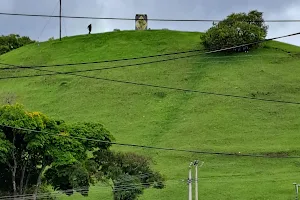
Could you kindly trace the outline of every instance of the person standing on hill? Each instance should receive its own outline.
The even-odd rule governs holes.
[[[90,23],[87,28],[88,28],[89,32],[89,35],[91,33],[92,29],[92,25]]]

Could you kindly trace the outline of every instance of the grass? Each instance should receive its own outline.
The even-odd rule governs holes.
[[[298,138],[300,127],[299,113],[300,105],[286,104],[184,92],[76,77],[69,75],[0,80],[0,99],[3,103],[9,97],[25,105],[27,109],[41,111],[50,116],[71,122],[86,121],[95,121],[103,123],[113,134],[119,142],[197,150],[265,154],[274,154],[282,152],[288,155],[300,155]],[[300,47],[277,42],[268,42],[263,48],[247,53],[241,53],[233,57],[225,57],[221,55],[201,55],[194,57],[149,65],[83,73],[87,75],[196,90],[261,98],[300,102],[300,72],[299,63]],[[124,151],[133,151],[151,156],[154,160],[153,166],[167,177],[167,186],[164,190],[147,189],[140,199],[146,200],[155,199],[186,199],[188,192],[187,184],[181,180],[187,178],[189,162],[196,159],[206,162],[199,171],[199,196],[203,199],[211,200],[220,199],[272,199],[285,200],[294,198],[294,188],[292,183],[300,180],[300,159],[250,158],[206,155],[115,147],[113,148]],[[62,42],[54,41],[30,45],[0,56],[0,61],[13,64],[36,65],[103,60],[142,56],[201,48],[199,37],[201,33],[193,32],[163,31],[127,31],[63,38]],[[47,68],[51,70],[64,71],[95,68],[141,62],[140,60],[92,65],[57,67]],[[94,186],[87,200],[102,199],[113,199],[108,188]],[[1,71],[0,77],[15,75],[37,74],[42,72],[32,70]],[[84,199],[79,194],[65,199]],[[142,59],[142,61],[149,61],[161,58]]]

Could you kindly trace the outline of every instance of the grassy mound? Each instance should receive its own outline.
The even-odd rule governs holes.
[[[281,155],[299,155],[300,105],[286,104],[170,90],[94,79],[82,78],[70,75],[56,75],[53,76],[0,80],[0,99],[3,104],[8,101],[23,103],[28,109],[41,111],[48,115],[70,121],[97,121],[102,123],[116,136],[117,142],[218,152],[269,154],[275,157]],[[299,65],[300,51],[298,47],[277,42],[267,42],[263,48],[248,53],[242,53],[232,56],[199,54],[198,56],[178,60],[125,68],[79,73],[84,75],[195,90],[260,98],[300,102],[300,69]],[[261,158],[208,155],[119,147],[115,146],[116,150],[135,151],[151,156],[155,162],[154,167],[167,177],[167,186],[164,190],[147,189],[141,199],[187,199],[188,189],[186,182],[189,162],[196,159],[206,162],[199,170],[199,196],[203,199],[211,200],[220,199],[272,199],[285,200],[294,198],[294,189],[292,182],[299,182],[300,159]],[[62,40],[29,45],[0,56],[0,62],[27,65],[41,65],[83,62],[143,56],[201,48],[199,39],[200,33],[193,32],[161,31],[126,31],[70,37]],[[90,69],[156,60],[164,57],[112,63],[75,66],[49,67],[47,70],[66,71]],[[95,186],[87,200],[100,199],[112,199],[109,189],[102,186]],[[22,69],[9,71],[1,71],[0,77],[29,75],[45,73],[31,69]],[[83,198],[78,195],[70,199]],[[167,58],[180,56],[176,55]]]

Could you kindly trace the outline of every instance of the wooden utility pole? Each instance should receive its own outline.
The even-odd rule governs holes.
[[[62,0],[60,0],[60,19],[59,17],[60,23],[60,42],[61,40],[61,23],[62,9]]]

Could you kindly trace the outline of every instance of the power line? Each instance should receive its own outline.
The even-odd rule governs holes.
[[[188,89],[165,86],[151,84],[134,82],[130,81],[125,81],[100,77],[89,76],[85,75],[74,74],[74,72],[72,73],[67,73],[70,75],[86,78],[113,82],[120,83],[135,85],[142,86],[157,88],[173,90],[178,91],[196,93],[202,94],[219,96],[237,98],[242,99],[255,100],[267,102],[281,103],[288,104],[300,105],[300,102],[287,101],[281,100],[276,100],[268,99],[258,98],[228,94],[211,92],[207,92],[203,91]],[[21,78],[19,77],[25,78],[40,77],[49,75],[49,76],[53,75],[62,74],[67,74],[64,72],[57,72],[50,74],[41,74],[33,75],[15,76],[0,78],[0,80],[6,79],[17,78]],[[50,70],[41,69],[37,69],[35,70],[50,72],[54,72]]]
[[[41,131],[24,128],[16,127],[0,124],[0,126],[4,127],[9,128],[26,131],[41,133],[52,134],[52,135],[68,137],[76,139],[91,141],[94,141],[104,143],[121,146],[135,147],[139,148],[148,149],[160,150],[169,151],[182,152],[200,154],[218,155],[231,156],[250,157],[274,158],[282,158],[299,159],[300,157],[300,156],[277,156],[277,157],[265,155],[253,154],[244,154],[236,153],[216,152],[207,151],[191,150],[174,148],[158,147],[142,145],[134,144],[130,144],[114,142],[107,141],[80,137],[68,135],[64,135],[56,134],[44,131]]]
[[[173,58],[167,59],[141,63],[124,65],[118,66],[109,67],[105,67],[93,69],[81,70],[66,72],[61,72],[46,70],[44,71],[54,72],[56,73],[46,74],[41,74],[42,76],[46,76],[55,75],[63,73],[66,74],[82,72],[98,71],[114,69],[120,68],[124,68],[134,66],[139,66],[149,64],[157,63],[176,60],[179,59],[188,58],[192,57],[199,56],[199,54],[193,54],[195,55],[191,55]],[[4,70],[25,69],[33,69],[41,71],[43,71],[44,70],[39,70],[40,68],[44,68],[49,66],[42,67],[38,66],[29,67],[31,66],[20,66],[13,64],[1,63],[0,61],[0,65],[7,66],[11,66],[9,67],[0,67],[0,71]],[[216,57],[218,56],[210,57],[202,57],[200,58],[206,59],[227,58],[239,58],[248,57],[252,58],[255,57],[259,57],[261,58],[265,56],[269,56],[273,57],[275,55],[273,54],[264,54],[260,55],[249,55],[229,56],[224,56]],[[197,63],[227,63],[232,62],[231,60],[211,61],[204,60],[202,61],[197,61]],[[27,74],[26,76],[18,76],[0,77],[0,81],[1,79],[22,78],[28,78]],[[237,60],[234,60],[234,62],[244,61],[248,61],[248,59],[241,59]],[[35,76],[34,74],[33,77]]]
[[[86,193],[90,192],[89,187],[91,186],[85,186],[87,187],[76,188],[65,190],[61,190],[51,191],[47,192],[37,193],[37,197],[40,198],[54,197],[58,197],[63,194],[65,193],[74,192]],[[158,182],[150,181],[152,182],[138,183],[134,184],[130,184],[118,185],[113,187],[112,190],[116,192],[118,191],[122,191],[127,190],[134,189],[137,187],[145,188],[145,186],[151,185]],[[6,199],[6,200],[11,199],[18,199],[23,200],[28,199],[32,200],[32,196],[33,198],[34,194],[24,194],[22,195],[18,195],[0,196],[0,198],[1,200]],[[107,188],[110,186],[93,186],[96,188]],[[93,195],[94,194],[100,191],[93,191]],[[178,182],[179,184],[179,179]]]
[[[47,198],[56,197],[56,198],[66,193],[75,192],[88,194],[86,193],[91,192],[89,189],[90,186],[86,186],[86,187],[70,189],[68,190],[57,190],[52,192],[48,192],[38,193],[37,196],[39,198],[43,198],[43,199]],[[162,185],[159,183],[155,182],[151,181],[151,182],[140,183],[134,184],[119,185],[112,187],[112,191],[114,192],[123,191],[133,190],[137,188],[147,188],[147,186],[151,185],[157,183],[155,184]],[[18,199],[23,200],[27,200],[25,199],[32,200],[34,195],[35,194],[27,194],[23,195],[16,195],[4,196],[0,196],[0,199],[4,199],[6,200],[10,199],[14,200]],[[105,188],[109,188],[111,186],[100,186],[96,185],[98,186],[93,186],[93,188],[101,189]],[[101,190],[96,190],[98,191],[94,191],[91,193],[96,194],[101,193]],[[177,181],[171,184],[176,184],[180,183],[179,180],[170,180],[172,181]]]
[[[141,20],[139,19],[132,18],[112,17],[99,17],[79,16],[71,16],[63,15],[60,17],[64,18],[79,19],[86,19],[105,20],[117,20],[130,21]],[[149,18],[148,21],[160,21],[179,22],[219,22],[224,20],[218,19],[165,19],[153,18]],[[44,17],[59,18],[60,16],[58,15],[53,15],[35,14],[17,13],[1,12],[0,15],[18,16],[31,17]],[[280,19],[276,19],[274,20],[264,20],[264,22],[278,22],[282,23],[293,22],[300,22],[300,19],[284,19],[278,20]],[[253,21],[248,21],[251,22],[263,22],[260,20],[251,20]]]
[[[179,88],[164,86],[150,84],[144,83],[140,83],[136,82],[126,81],[111,79],[106,78],[89,76],[76,74],[69,74],[72,75],[87,78],[89,78],[101,80],[114,82],[121,83],[130,84],[134,85],[151,87],[156,88],[167,89],[171,90],[187,92],[204,94],[208,95],[212,95],[219,96],[237,98],[241,99],[256,100],[261,101],[278,103],[291,104],[300,105],[300,102],[296,102],[280,100],[276,100],[268,99],[258,98],[243,96],[228,94],[219,93],[211,92],[207,92],[196,90],[187,89]]]
[[[202,94],[219,96],[236,98],[241,99],[255,100],[267,102],[281,103],[288,104],[300,105],[300,102],[287,101],[281,100],[277,100],[258,98],[245,96],[241,96],[237,95],[220,93],[210,92],[188,89],[165,86],[151,84],[134,82],[130,81],[125,81],[100,77],[89,76],[85,75],[76,74],[72,73],[67,74],[79,77],[94,79],[119,83],[135,85],[139,86],[143,86],[157,88],[173,90],[178,91],[196,93]],[[0,78],[0,80],[7,79],[24,77],[28,78],[31,77],[40,77],[48,75],[66,74],[66,72],[57,72],[49,70],[41,69],[35,69],[39,71],[53,72],[55,73],[47,74],[26,75],[22,76],[15,76]]]
[[[142,86],[157,88],[173,90],[178,91],[196,93],[219,96],[237,98],[242,99],[255,100],[269,102],[280,103],[289,104],[300,105],[300,102],[287,101],[281,100],[275,100],[269,99],[257,98],[245,96],[241,96],[237,95],[220,93],[210,92],[195,90],[180,88],[171,87],[167,86],[156,85],[152,84],[142,83],[127,81],[118,80],[114,79],[110,79],[101,77],[97,77],[91,76],[68,73],[70,75],[86,78],[108,81],[112,82],[128,84]],[[50,75],[65,74],[65,72],[56,72],[52,74],[45,74],[29,75],[25,75],[21,77],[28,77],[26,78],[33,77],[41,77],[46,75]],[[10,77],[0,78],[0,80],[2,79],[21,78],[17,76],[14,77],[12,76]],[[41,69],[37,69],[35,70],[50,72],[55,72],[53,71]]]
[[[151,64],[163,62],[176,60],[186,58],[198,56],[200,54],[193,54],[195,55],[191,55],[179,57],[166,59],[160,60],[158,60],[146,62],[131,64],[123,65],[119,66],[107,67],[92,69],[79,70],[66,72],[57,72],[49,74],[42,74],[46,76],[60,74],[70,74],[84,72],[99,71],[113,69],[119,68],[123,68],[135,66],[140,66],[142,65]],[[13,76],[9,77],[4,77],[4,79],[11,78],[22,78],[22,76]],[[12,65],[16,67],[18,66]],[[38,68],[34,68],[32,69],[36,69]],[[4,64],[3,65],[5,64],[1,63],[0,64]],[[31,69],[30,67],[29,69]]]
[[[276,54],[272,53],[266,53],[268,54],[250,55],[252,54],[244,55],[224,56],[214,56],[200,57],[204,60],[198,61],[195,62],[198,63],[225,63],[232,62],[232,60],[210,60],[208,59],[229,58],[261,58],[269,56],[271,57],[275,57]],[[43,65],[45,66],[40,65],[30,66],[19,65],[15,64],[3,63],[0,62],[0,65],[5,66],[10,66],[8,67],[0,67],[0,71],[2,70],[6,70],[25,69],[36,69],[49,67],[53,67],[49,65]],[[68,65],[79,66],[81,65],[81,63],[77,64],[78,63],[71,63],[71,65],[70,64],[57,64],[54,66],[70,66]],[[249,59],[237,59],[239,60],[234,60],[235,62],[242,61],[246,61]],[[200,54],[196,54],[194,55],[191,56],[197,56]],[[109,69],[112,67],[106,67]],[[185,57],[179,57],[182,58],[187,58]],[[99,63],[101,62],[103,61],[99,61]],[[118,60],[117,60],[115,61],[120,61]]]
[[[28,69],[51,67],[66,66],[82,65],[91,64],[109,63],[114,62],[125,61],[141,59],[165,56],[182,54],[196,52],[200,52],[204,50],[192,50],[177,52],[162,54],[158,54],[154,55],[137,57],[129,58],[125,58],[112,60],[108,60],[89,62],[72,63],[60,64],[49,65],[27,66],[20,66],[12,64],[2,63],[0,63],[2,65],[10,66],[12,67],[0,68],[0,70],[1,70],[25,68]],[[294,33],[286,35],[271,38],[245,44],[219,49],[201,53],[200,54],[209,54],[221,52],[229,50],[235,49],[246,46],[257,44],[268,41],[284,38],[293,36],[298,35],[300,34],[300,32],[296,32],[298,33]],[[69,72],[63,72],[67,74],[79,72],[84,72],[100,70],[104,70],[108,69],[119,68],[149,64],[174,60],[191,57],[199,55],[199,54],[194,54],[196,55],[191,55],[174,58],[167,59],[163,60],[153,61],[141,63],[125,65],[121,66],[109,67],[99,69],[85,70]],[[18,78],[16,77],[10,77],[13,78]],[[26,77],[28,76],[23,76]]]
[[[51,67],[59,67],[76,66],[94,64],[111,63],[125,61],[135,60],[158,57],[175,55],[188,53],[191,52],[200,52],[204,50],[189,50],[191,51],[173,52],[174,53],[158,54],[154,55],[137,57],[129,58],[125,58],[110,60],[94,61],[88,62],[68,63],[57,64],[47,65],[41,65],[27,66],[0,62],[0,65],[6,66],[10,66],[8,67],[0,67],[0,70],[5,70],[26,69],[46,68]],[[201,57],[201,58],[206,59],[226,58],[230,58],[253,57],[257,57],[270,56],[275,54],[261,54],[259,55],[245,55],[225,56]],[[175,58],[176,59],[193,57],[196,56],[201,55],[201,53],[197,54],[180,57]],[[110,69],[122,67],[123,66],[118,66],[116,67],[105,67],[105,70],[106,69]],[[160,62],[169,61],[169,59],[165,60],[155,61],[156,62]],[[228,62],[226,61],[215,61],[218,62]],[[102,69],[95,69],[98,70],[103,70],[104,68],[100,68]],[[137,64],[141,66],[142,63]],[[174,59],[174,58],[170,58],[170,60]],[[150,63],[146,63],[144,64],[148,64]],[[209,61],[204,61],[207,62]]]
[[[58,197],[62,195],[64,195],[64,193],[72,192],[85,193],[91,192],[89,188],[91,187],[89,186],[85,186],[87,187],[76,188],[65,190],[59,190],[46,192],[38,193],[37,196],[39,198]],[[93,188],[101,189],[106,188],[112,188],[114,192],[115,191],[122,191],[127,190],[136,189],[136,186],[148,186],[146,185],[157,183],[155,182],[150,182],[146,183],[130,184],[118,186],[114,189],[111,185],[104,186],[106,185],[102,186],[96,185],[98,186],[93,186]],[[32,198],[34,194],[26,194],[22,195],[18,195],[0,196],[0,199],[12,199],[17,200],[15,199],[26,200],[24,199],[32,200]],[[282,181],[291,180],[289,179],[275,179],[277,180],[271,179],[260,179],[259,182],[267,182]],[[167,180],[168,184],[168,185],[173,184],[178,184],[183,181],[185,182],[188,180],[178,180],[172,179],[174,180]],[[251,183],[255,183],[258,181],[256,180],[243,180],[243,182]],[[224,181],[223,180],[221,181],[219,180],[216,182],[221,183],[229,183],[229,181],[228,180]],[[96,190],[91,193],[96,194],[101,193],[101,190]],[[203,176],[202,177],[198,179],[202,181],[202,182],[207,180],[203,180]],[[211,176],[207,176],[209,177],[204,177],[205,178],[211,178]],[[196,181],[192,179],[191,181]]]
[[[39,193],[38,192],[37,197],[41,198],[54,197],[59,197],[59,196],[69,192],[79,192],[83,193],[92,192],[87,188],[91,187],[89,186],[86,187],[76,188],[65,190],[60,190],[45,192]],[[32,198],[34,194],[27,194],[23,195],[18,195],[0,196],[0,199],[14,199],[14,200],[18,199],[23,200],[28,199],[32,200]],[[147,183],[133,184],[121,185],[121,187],[116,187],[117,191],[120,191],[132,189],[136,188],[133,186],[139,186],[151,184],[155,183],[157,182],[149,182]],[[260,179],[259,182],[265,182],[284,181],[288,181],[291,179]],[[173,184],[178,184],[183,181],[185,182],[188,180],[180,180],[170,179],[172,180],[167,180],[168,184],[168,185]],[[101,189],[106,188],[111,188],[111,186],[110,185],[104,186],[106,185],[102,186],[96,185],[98,186],[93,186],[93,188]],[[242,182],[253,183],[257,184],[257,180],[243,180],[244,181]],[[228,183],[231,182],[227,180],[223,181],[218,180],[217,182],[220,183]],[[202,181],[207,181],[202,179],[206,178],[210,178],[213,176],[209,176],[207,177],[202,177],[198,179]],[[101,193],[101,190],[97,190],[93,191],[93,194],[96,194]],[[195,180],[190,180],[193,181]]]
[[[76,189],[76,188],[68,190],[59,190],[51,192],[38,193],[37,196],[39,198],[52,198],[59,197],[65,193],[70,192],[78,192],[86,194],[91,191],[83,187]],[[1,196],[0,199],[4,199],[23,200],[32,200],[34,194],[29,194],[27,195],[19,195],[5,196]],[[117,191],[127,191],[136,189],[136,186],[148,186],[148,183],[142,183],[138,184],[135,184],[127,185],[121,188],[117,188],[116,192]],[[109,186],[93,186],[94,189],[99,189],[97,190],[93,190],[92,193],[93,195],[102,193],[101,189],[106,188],[112,188]],[[265,179],[261,180],[260,178],[259,182],[269,182],[290,181],[290,179]],[[244,180],[242,181],[251,184],[257,184],[258,180]],[[174,180],[168,180],[168,185],[173,184],[178,184],[179,182],[180,181]],[[228,183],[231,182],[227,180],[225,181],[221,180],[223,181],[218,180],[217,183]],[[149,184],[152,184],[157,182],[149,182]],[[170,181],[175,181],[171,183],[170,182]],[[180,182],[184,181],[186,180],[183,180]],[[205,180],[200,180],[203,181]]]
[[[2,65],[10,66],[12,67],[0,68],[0,70],[21,69],[24,69],[22,68],[29,69],[39,68],[54,67],[68,66],[85,65],[92,64],[111,63],[116,62],[127,61],[143,59],[159,57],[166,56],[176,55],[188,53],[199,52],[203,51],[204,50],[200,50],[196,49],[197,50],[192,50],[177,52],[168,53],[162,54],[158,54],[154,55],[144,56],[129,58],[125,58],[109,60],[96,61],[88,62],[69,63],[57,64],[49,65],[45,65],[27,66],[22,66],[11,64],[4,63],[0,63]]]

